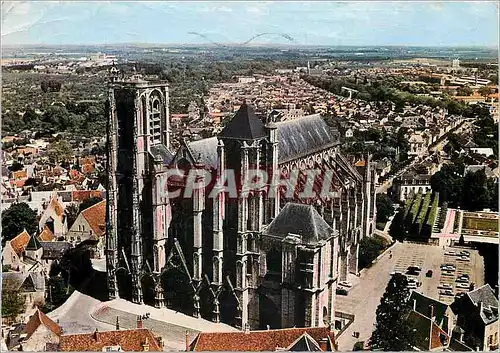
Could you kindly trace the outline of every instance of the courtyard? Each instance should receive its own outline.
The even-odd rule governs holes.
[[[388,251],[370,268],[363,270],[359,277],[353,276],[349,280],[353,283],[353,287],[347,296],[337,295],[336,310],[347,313],[354,314],[356,317],[354,321],[338,339],[339,351],[352,350],[354,344],[358,341],[367,341],[370,337],[376,321],[376,311],[391,275],[393,271],[405,273],[409,266],[417,266],[422,269],[418,276],[411,276],[422,284],[415,290],[428,296],[450,304],[455,296],[440,296],[438,286],[442,284],[448,284],[452,286],[453,295],[463,291],[456,287],[455,278],[463,274],[468,274],[471,282],[475,283],[476,288],[484,284],[484,267],[483,260],[475,250],[467,249],[470,253],[470,262],[461,261],[455,256],[444,254],[451,250],[457,252],[463,249],[411,243],[401,243],[397,242],[389,251],[393,254],[391,259]],[[442,275],[439,267],[443,264],[452,264],[456,266],[456,271],[450,276]],[[433,270],[432,277],[426,277],[427,270]],[[360,332],[359,338],[353,337],[353,332]]]

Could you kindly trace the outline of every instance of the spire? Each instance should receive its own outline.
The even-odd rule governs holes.
[[[35,235],[32,235],[25,249],[26,250],[37,250],[41,248],[42,247],[39,241]]]

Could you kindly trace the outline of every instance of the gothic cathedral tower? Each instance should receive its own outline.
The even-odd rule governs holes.
[[[165,248],[166,232],[158,232],[159,227],[156,215],[157,208],[154,198],[155,185],[153,175],[161,156],[168,153],[170,128],[169,119],[169,99],[168,84],[164,82],[152,82],[133,77],[132,79],[110,82],[109,89],[108,153],[107,224],[106,259],[109,299],[122,297],[135,303],[143,303],[143,293],[141,287],[141,275],[146,268],[160,268],[164,265],[157,263],[166,257],[154,252]]]

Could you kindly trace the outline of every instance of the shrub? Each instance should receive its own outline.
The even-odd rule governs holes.
[[[353,351],[359,351],[364,350],[364,341],[359,341],[355,343],[353,347]]]

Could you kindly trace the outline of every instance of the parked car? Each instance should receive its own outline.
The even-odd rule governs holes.
[[[450,284],[444,284],[442,283],[438,285],[438,288],[443,289],[451,289],[454,287]]]
[[[470,252],[465,250],[461,250],[459,254],[465,256],[470,256]]]
[[[345,295],[345,297],[348,293],[346,289],[342,288],[337,288],[336,290],[336,294],[339,295]]]
[[[407,287],[410,289],[417,289],[417,284],[414,282],[409,282]]]
[[[469,279],[464,277],[457,277],[456,282],[463,283],[468,283],[469,281]]]
[[[433,274],[433,271],[432,270],[428,270],[426,273],[426,277],[427,277],[431,278]]]
[[[457,288],[461,288],[468,289],[470,288],[470,285],[467,283],[457,283],[456,286]]]
[[[454,296],[454,294],[452,290],[448,289],[444,290],[440,290],[439,294],[441,295]]]
[[[451,255],[452,256],[456,255],[456,252],[454,251],[447,251],[446,250],[445,255]]]
[[[449,264],[443,264],[439,267],[443,270],[443,269],[447,270],[446,269],[454,270],[456,269],[455,265],[451,264],[447,263]]]
[[[457,259],[459,261],[469,262],[470,260],[470,258],[466,256],[462,256]]]
[[[342,281],[338,283],[340,284],[338,285],[345,287],[350,288],[352,287],[352,283],[351,283],[347,281]]]
[[[420,272],[421,270],[422,269],[418,266],[409,266],[407,269],[407,271],[416,272]]]
[[[394,271],[389,274],[392,276],[393,276],[397,274],[402,275],[403,275],[403,273],[399,271]]]

